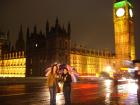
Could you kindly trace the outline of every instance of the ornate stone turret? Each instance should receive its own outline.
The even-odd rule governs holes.
[[[68,34],[69,36],[71,33],[71,26],[69,21],[68,26],[68,30],[67,28]]]
[[[49,23],[47,19],[46,26],[46,37],[48,35],[49,31]]]
[[[58,28],[59,24],[58,18],[57,16],[55,24],[55,28]]]
[[[25,42],[23,36],[22,25],[20,25],[20,29],[17,41],[16,42],[16,51],[24,51],[25,49]]]
[[[37,28],[35,24],[34,29],[34,34],[37,34]]]
[[[27,26],[26,38],[28,39],[30,36],[29,26],[28,28]]]

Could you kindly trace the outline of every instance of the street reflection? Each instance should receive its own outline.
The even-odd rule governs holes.
[[[106,94],[105,99],[105,104],[108,105],[112,102],[109,101],[111,101],[110,99],[111,93],[111,87],[112,81],[110,80],[106,80],[104,81]]]
[[[19,85],[12,85],[4,86],[0,86],[0,90],[3,90],[1,91],[0,92],[0,96],[8,96],[21,95],[25,94],[26,88],[26,86],[21,84],[17,84]]]
[[[136,83],[132,82],[133,83],[129,82],[127,85],[129,94],[137,94],[137,91],[136,90],[138,89],[138,85]]]
[[[57,93],[56,98],[57,105],[63,105],[64,104],[64,100],[63,93]]]
[[[41,88],[38,87],[37,91],[38,90],[38,92],[36,91],[36,96],[41,98],[41,97],[47,97],[45,99],[42,99],[42,101],[47,101],[46,103],[49,103],[50,102],[50,93],[48,88],[47,85],[43,86]],[[64,97],[63,97],[63,94],[61,90],[61,93],[58,93],[56,94],[56,103],[57,103],[57,105],[63,105],[64,104]],[[36,87],[37,88],[37,87]]]
[[[135,97],[137,97],[137,93],[138,85],[136,83],[132,82],[127,84],[126,85],[128,89],[128,97],[126,101],[125,100],[126,103],[124,104],[129,105],[139,105],[133,102],[137,102],[137,98]]]
[[[111,105],[109,104],[114,105],[138,105],[137,100],[137,93],[138,85],[134,82],[122,83],[124,84],[120,83],[116,84],[118,85],[113,85],[113,84],[112,80],[106,80],[104,81],[105,89],[105,105]]]
[[[90,105],[86,102],[93,104],[93,103],[96,105],[138,105],[137,97],[137,93],[138,85],[134,82],[131,82],[114,84],[112,80],[102,80],[104,81],[92,82],[87,82],[89,81],[84,82],[74,83],[72,86],[72,102],[76,105],[82,104],[83,105]],[[49,91],[47,86],[46,83],[41,83],[43,84],[24,84],[10,85],[0,86],[0,99],[4,100],[3,101],[2,105],[10,105],[10,103],[15,102],[17,102],[13,105],[22,105],[49,105],[50,97]],[[64,99],[62,91],[61,93],[57,93],[56,99],[57,105],[63,105],[64,103]],[[140,91],[138,91],[139,94],[140,92]]]

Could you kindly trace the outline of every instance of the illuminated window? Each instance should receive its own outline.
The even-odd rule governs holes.
[[[38,44],[36,42],[35,47],[38,47]]]

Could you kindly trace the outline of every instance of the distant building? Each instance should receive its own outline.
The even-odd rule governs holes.
[[[26,69],[26,75],[29,76],[44,76],[44,70],[45,68],[50,66],[55,63],[59,63],[64,64],[64,63],[69,64],[70,62],[70,37],[69,30],[66,30],[63,26],[62,28],[58,22],[58,19],[56,19],[55,26],[50,28],[49,23],[48,21],[46,24],[46,32],[45,36],[42,32],[37,32],[37,29],[35,25],[34,30],[34,32],[30,33],[29,34],[29,29],[27,29],[27,33],[26,50],[26,54],[27,58],[26,63],[27,68]],[[69,23],[68,26],[69,28]]]
[[[59,24],[58,19],[56,19],[55,26],[50,28],[48,20],[46,26],[46,33],[38,32],[36,26],[34,26],[33,32],[30,32],[29,28],[27,28],[26,37],[26,51],[25,48],[25,42],[23,38],[22,26],[20,26],[20,29],[17,41],[16,42],[15,48],[13,47],[11,48],[6,52],[2,54],[3,58],[0,62],[1,67],[0,77],[21,77],[40,76],[44,76],[44,69],[48,67],[55,63],[65,64],[69,64],[77,69],[78,72],[82,75],[97,75],[104,70],[106,66],[111,65],[112,59],[113,61],[113,56],[111,52],[109,50],[95,51],[97,50],[91,51],[93,50],[86,49],[81,46],[80,47],[74,46],[73,46],[71,41],[70,38],[71,28],[70,23],[68,23],[67,28],[68,29],[66,29]],[[5,48],[7,48],[6,45]]]
[[[77,47],[75,47],[71,48],[70,58],[71,66],[75,67],[79,74],[80,73],[82,75],[90,75],[99,76],[99,74],[103,72],[107,72],[111,75],[113,74],[113,69],[115,69],[113,63],[115,59],[115,55],[112,54],[111,51],[107,50],[108,49],[102,50],[92,50],[84,48],[81,46]],[[112,70],[110,70],[106,67],[113,67],[111,68]]]
[[[4,58],[3,57],[2,55],[8,52],[9,52],[10,45],[9,40],[9,31],[6,35],[4,32],[0,31],[0,60]]]
[[[20,52],[21,51],[17,52],[16,52],[4,54],[4,58],[3,59],[5,60],[0,60],[0,68],[1,66],[0,71],[0,77],[25,77],[26,71],[26,59],[24,53],[24,51]]]
[[[134,29],[134,24],[133,7],[131,2],[130,1],[132,0],[115,0],[115,2],[113,8],[114,25],[115,41],[115,46],[116,62],[116,69],[126,68],[125,67],[125,65],[123,63],[124,60],[134,60],[135,58],[135,50]]]
[[[112,53],[109,49],[97,50],[92,49],[88,49],[80,45],[79,45],[72,43],[71,38],[71,28],[70,23],[67,24],[67,28],[64,28],[66,27],[60,25],[59,22],[58,18],[56,19],[54,27],[50,27],[48,20],[46,23],[46,28],[45,33],[42,33],[42,31],[38,31],[36,26],[35,25],[32,33],[29,28],[27,28],[26,37],[26,41],[24,41],[22,27],[21,25],[17,41],[15,47],[12,47],[9,41],[8,36],[9,38],[9,32],[5,38],[6,34],[0,34],[0,68],[0,77],[21,77],[40,76],[44,76],[45,72],[44,73],[45,68],[49,67],[53,64],[56,63],[65,64],[69,64],[74,67],[75,67],[78,72],[82,75],[94,75],[98,76],[101,72],[108,72],[111,76],[114,72],[126,69],[127,67],[123,62],[126,60],[134,60],[135,58],[134,32],[133,13],[133,8],[131,3],[127,0],[115,0],[114,3],[113,12],[115,40],[115,54]]]
[[[25,77],[26,71],[26,63],[25,52],[24,54],[25,50],[24,48],[25,44],[22,42],[24,42],[23,37],[20,32],[19,37],[16,43],[16,51],[13,46],[11,46],[9,39],[9,33],[10,35],[9,31],[6,35],[4,32],[0,32],[0,51],[1,49],[0,58],[1,56],[0,63],[0,77]],[[21,30],[20,31],[21,33]],[[23,38],[20,38],[21,37]]]

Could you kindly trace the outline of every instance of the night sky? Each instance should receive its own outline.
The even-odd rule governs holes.
[[[86,46],[88,48],[102,49],[107,48],[111,49],[114,53],[114,38],[113,19],[113,15],[112,17],[113,9],[113,0],[0,0],[0,29],[4,31],[8,31],[9,28],[11,37],[10,35],[12,43],[15,43],[16,37],[17,39],[20,24],[22,24],[24,33],[26,33],[26,28],[29,27],[31,32],[32,30],[34,25],[36,24],[38,29],[38,33],[41,29],[44,33],[45,31],[45,26],[47,19],[52,27],[55,23],[55,20],[57,16],[59,19],[60,24],[65,26],[66,28],[69,21],[71,22],[71,30],[72,30],[71,34],[72,38],[71,38],[73,41]],[[139,43],[140,37],[140,11],[139,13],[140,7],[140,0],[132,0],[133,2],[134,7],[135,23],[135,34],[136,44],[137,58],[139,58],[140,60],[140,46],[139,48],[140,42]]]

